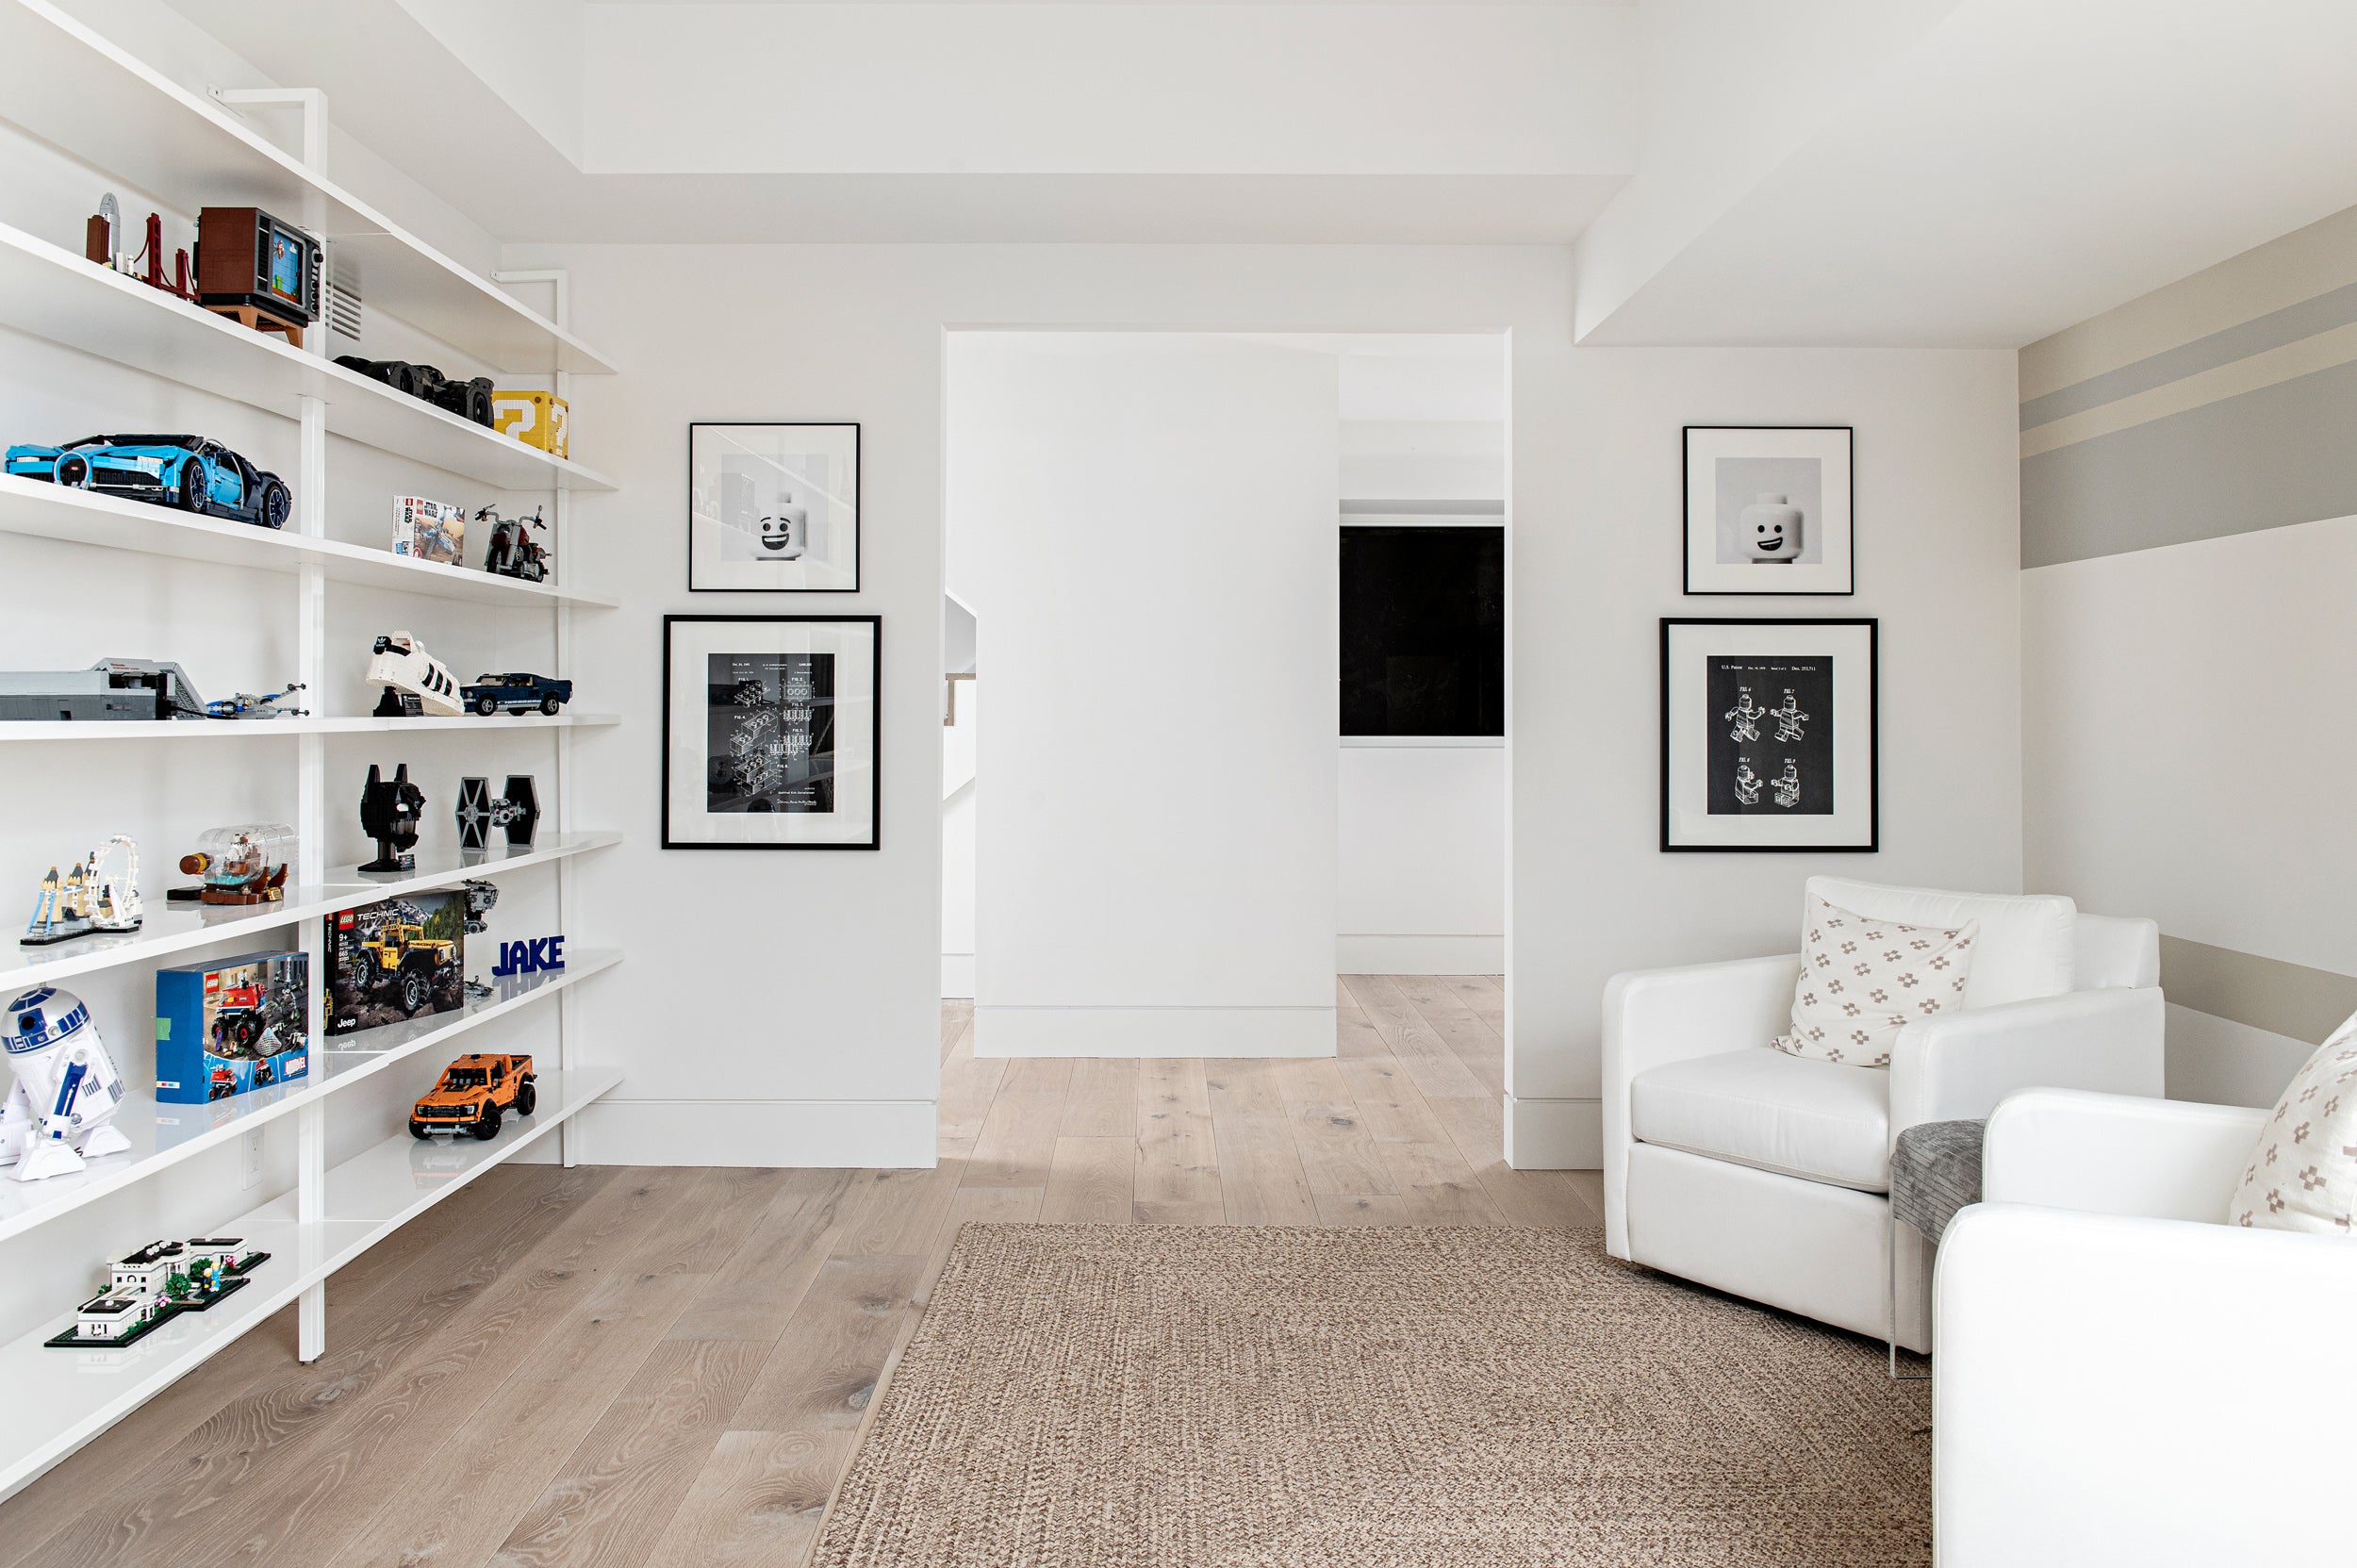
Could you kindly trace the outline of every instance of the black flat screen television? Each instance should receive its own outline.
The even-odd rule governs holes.
[[[1504,529],[1494,525],[1344,524],[1341,529],[1341,734],[1345,736],[1480,737],[1504,734]]]

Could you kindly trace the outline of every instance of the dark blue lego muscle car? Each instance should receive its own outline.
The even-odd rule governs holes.
[[[5,470],[11,476],[51,481],[67,487],[177,507],[188,511],[276,529],[284,526],[291,510],[290,491],[276,474],[256,469],[239,454],[208,438],[188,435],[100,435],[58,446],[16,445],[6,450]]]
[[[572,696],[573,682],[524,672],[483,673],[477,683],[461,687],[462,703],[486,717],[502,712],[521,713],[536,710],[553,717]]]

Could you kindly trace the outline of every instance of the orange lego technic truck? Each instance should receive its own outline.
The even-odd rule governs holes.
[[[439,1133],[468,1133],[486,1141],[499,1132],[505,1113],[530,1116],[536,1104],[536,1077],[530,1055],[471,1054],[453,1060],[433,1090],[415,1103],[408,1125],[413,1137],[425,1141]]]

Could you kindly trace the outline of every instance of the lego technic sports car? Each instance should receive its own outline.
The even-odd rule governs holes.
[[[205,437],[168,435],[98,435],[61,446],[16,445],[6,451],[6,471],[10,475],[41,480],[276,529],[284,526],[292,508],[289,489],[276,474],[256,469],[239,454]]]

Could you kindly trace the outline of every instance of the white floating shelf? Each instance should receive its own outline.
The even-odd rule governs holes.
[[[272,1255],[253,1275],[253,1282],[204,1313],[182,1314],[125,1349],[50,1349],[42,1342],[72,1324],[73,1311],[0,1347],[0,1378],[6,1378],[19,1418],[0,1426],[0,1497],[6,1497],[270,1316],[369,1243],[371,1227],[355,1222],[301,1225],[289,1220],[240,1219],[210,1229],[221,1234],[238,1236]],[[88,1284],[92,1295],[104,1280],[105,1246],[94,1244]]]
[[[311,173],[211,98],[193,92],[43,0],[0,0],[0,113],[139,189],[190,206],[255,205],[307,227],[360,258],[368,301],[496,369],[521,374],[612,373],[613,367],[588,346],[335,184]]]
[[[204,1313],[182,1314],[127,1348],[48,1348],[42,1342],[73,1324],[72,1310],[0,1348],[0,1385],[10,1390],[12,1419],[0,1425],[0,1498],[10,1494],[59,1460],[421,1213],[541,1138],[621,1081],[618,1070],[594,1069],[538,1076],[538,1108],[532,1117],[514,1118],[495,1139],[419,1142],[402,1134],[327,1172],[325,1220],[305,1224],[292,1219],[292,1196],[209,1229],[215,1233],[240,1237],[272,1255],[251,1275],[253,1282]],[[101,1281],[102,1257],[92,1256],[91,1290]]]
[[[78,1174],[22,1184],[0,1175],[0,1241],[78,1209],[374,1074],[620,963],[618,950],[585,950],[570,956],[564,971],[525,978],[489,999],[470,999],[462,1009],[338,1038],[311,1055],[309,1074],[292,1082],[203,1104],[163,1103],[144,1090],[130,1092],[111,1124],[132,1142],[130,1150],[92,1161]]]
[[[543,1071],[536,1074],[537,1106],[532,1117],[507,1117],[501,1132],[489,1141],[467,1136],[419,1140],[404,1132],[327,1171],[324,1212],[327,1224],[361,1223],[372,1230],[354,1255],[551,1131],[587,1104],[618,1087],[624,1075],[617,1068],[584,1068],[569,1072]],[[295,1199],[291,1194],[254,1213],[259,1220],[290,1218]]]
[[[547,454],[286,343],[91,262],[52,241],[0,224],[0,324],[278,415],[296,418],[305,394],[324,400],[329,432],[504,490],[612,490],[615,483],[585,466]],[[96,433],[76,429],[47,433],[61,441]],[[0,0],[1,17],[24,0]]]
[[[0,532],[289,574],[307,565],[321,566],[326,579],[456,601],[528,608],[564,603],[592,608],[616,608],[616,598],[398,555],[382,550],[182,512],[172,508],[0,474]]]
[[[0,721],[0,741],[173,740],[284,737],[306,734],[382,734],[469,729],[513,731],[616,726],[618,715],[566,711],[552,717],[536,713],[404,718],[360,716],[319,716],[250,720],[194,720]]]
[[[354,867],[331,869],[323,885],[292,887],[281,904],[253,908],[167,903],[159,891],[148,895],[143,929],[129,934],[87,936],[51,946],[25,948],[11,938],[0,943],[0,989],[8,993],[124,964],[152,961],[196,948],[230,942],[258,940],[271,931],[388,897],[451,885],[471,878],[492,876],[607,848],[621,841],[618,833],[548,834],[529,850],[495,849],[470,858],[456,852],[420,853],[413,872],[390,875],[362,874]]]

